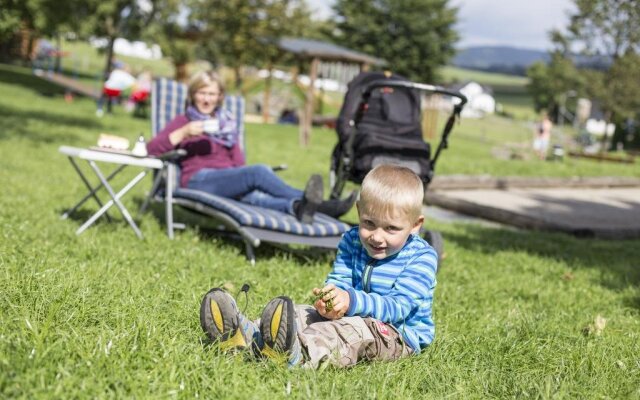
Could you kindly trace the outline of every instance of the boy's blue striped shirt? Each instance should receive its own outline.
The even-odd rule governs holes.
[[[326,281],[348,292],[350,297],[350,307],[346,315],[350,316],[371,317],[392,325],[402,334],[405,341],[416,353],[433,341],[435,333],[435,327],[432,317],[432,305],[434,289],[436,284],[437,253],[429,244],[417,235],[411,235],[399,253],[381,260],[376,260],[370,257],[360,242],[357,226],[345,233],[339,245],[336,259]],[[365,275],[368,263],[372,268],[369,280]],[[368,280],[369,291],[364,290]]]

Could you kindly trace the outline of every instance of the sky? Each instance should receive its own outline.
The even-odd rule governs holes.
[[[568,25],[569,19],[568,13],[573,9],[574,2],[570,0],[450,0],[450,5],[459,7],[457,29],[461,37],[457,47],[463,48],[480,45],[503,45],[529,49],[546,50],[551,48],[548,32],[554,28],[562,30]],[[334,0],[308,0],[311,9],[316,9],[320,16],[327,17],[331,16],[331,6]]]

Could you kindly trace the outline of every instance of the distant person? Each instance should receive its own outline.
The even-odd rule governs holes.
[[[36,75],[42,75],[45,71],[49,72],[53,72],[54,68],[54,58],[58,49],[50,42],[44,39],[40,39],[38,43],[34,58],[34,68]]]
[[[240,313],[233,297],[219,288],[212,289],[202,299],[200,311],[201,326],[211,340],[219,343],[221,349],[244,349],[259,357],[266,357],[288,365],[315,369],[327,364],[342,367],[350,367],[362,361],[391,361],[419,353],[434,340],[435,326],[432,316],[432,303],[436,283],[437,253],[418,233],[424,221],[422,212],[424,192],[423,184],[419,177],[408,168],[395,165],[379,165],[367,174],[362,184],[361,197],[357,203],[359,225],[346,232],[339,244],[336,258],[322,288],[313,288],[313,294],[317,297],[312,306],[295,305],[289,297],[281,296],[272,299],[264,308],[259,321],[253,322]]]
[[[544,112],[541,120],[536,126],[536,131],[534,140],[533,144],[533,148],[537,155],[539,159],[544,160],[546,159],[548,149],[551,136],[551,132],[553,125],[549,118],[548,113]]]
[[[287,108],[285,108],[281,113],[279,117],[278,122],[280,124],[297,124],[299,123],[299,119],[295,110]]]
[[[104,115],[103,107],[105,102],[107,103],[107,112],[112,113],[112,102],[119,101],[123,91],[129,89],[135,84],[136,80],[131,74],[128,67],[123,64],[117,63],[104,84],[101,95],[97,103],[96,116],[101,117]]]
[[[133,111],[135,115],[145,116],[146,112],[146,105],[151,91],[153,79],[150,69],[145,68],[137,77],[132,89],[131,94],[127,103],[127,111]]]

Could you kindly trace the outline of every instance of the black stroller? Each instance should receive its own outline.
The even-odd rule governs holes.
[[[362,72],[350,82],[338,119],[336,129],[339,139],[332,153],[330,173],[331,198],[335,199],[341,196],[345,183],[349,181],[360,184],[368,172],[378,164],[397,164],[405,166],[414,171],[424,182],[425,190],[433,177],[435,165],[442,149],[447,148],[447,138],[467,99],[460,93],[448,91],[436,86],[412,82],[398,75],[379,72]],[[447,95],[459,99],[444,128],[441,141],[431,159],[431,146],[423,140],[421,121],[421,92]],[[443,250],[443,242],[441,234],[435,231],[424,231],[423,236],[437,251],[440,256]]]

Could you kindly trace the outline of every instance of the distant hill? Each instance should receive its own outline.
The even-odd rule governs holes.
[[[452,65],[462,68],[524,76],[528,67],[537,61],[547,62],[551,59],[548,52],[544,51],[504,46],[477,46],[459,50],[457,54],[452,61]],[[605,56],[594,56],[574,55],[573,60],[578,67],[586,67],[600,69],[606,68],[610,63],[610,59]]]
[[[548,53],[544,51],[526,49],[504,46],[478,46],[459,50],[457,54],[454,58],[452,64],[458,67],[485,71],[506,73],[516,75],[524,75],[528,67],[532,64],[538,61],[548,62],[550,58]]]

